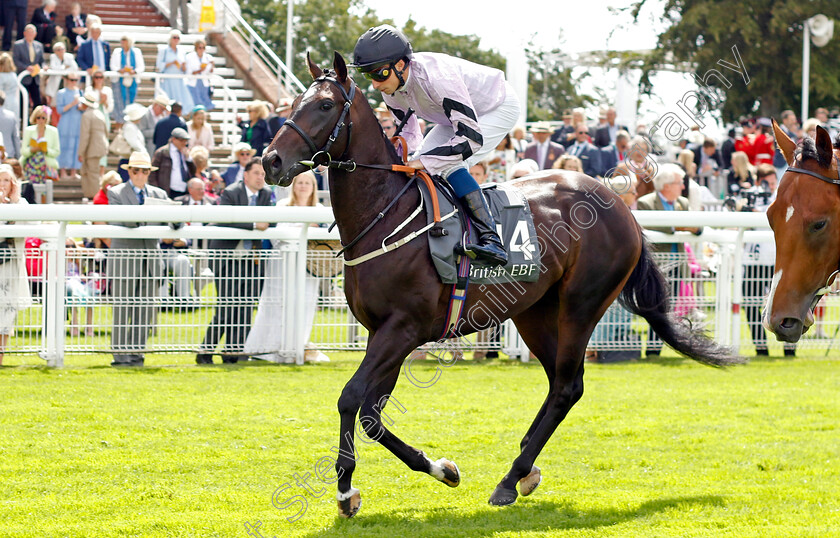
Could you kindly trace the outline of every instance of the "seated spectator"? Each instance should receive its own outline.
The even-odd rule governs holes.
[[[58,179],[57,171],[58,167],[57,158],[61,150],[58,129],[48,124],[47,119],[46,107],[38,106],[32,112],[30,119],[31,125],[25,127],[21,150],[21,163],[24,175],[28,179],[34,184],[41,184]]]
[[[50,44],[54,53],[56,45],[60,43],[64,46],[66,51],[74,50],[74,48],[70,40],[64,33],[64,28],[61,26],[55,26],[55,36],[52,40]]]
[[[190,51],[185,55],[186,73],[189,75],[209,75],[213,73],[214,67],[214,58],[210,54],[206,52],[206,41],[202,38],[198,38],[194,44],[194,51]],[[193,99],[194,106],[202,106],[207,110],[213,110],[214,106],[212,99],[212,87],[209,79],[205,79],[192,77],[187,77],[186,84],[189,91]]]
[[[93,198],[93,205],[108,205],[107,191],[112,187],[120,184],[123,182],[120,176],[117,172],[112,170],[103,175],[100,181],[100,189]]]
[[[21,119],[20,94],[15,68],[15,65],[11,56],[4,51],[0,56],[0,89],[5,95],[5,100],[3,107],[14,115],[19,123]]]
[[[175,198],[175,201],[179,201],[184,205],[214,205],[216,201],[205,193],[205,182],[201,179],[197,177],[192,177],[187,184],[188,194]],[[196,224],[201,225],[201,223]]]
[[[577,157],[568,154],[562,156],[553,163],[552,168],[555,169],[575,171],[583,173],[583,166],[581,160]]]
[[[147,153],[152,156],[156,149],[154,141],[154,134],[157,123],[168,116],[168,112],[172,103],[166,95],[161,93],[156,95],[151,105],[147,107],[145,115],[139,124],[141,132],[146,143]]]
[[[207,113],[203,106],[199,105],[193,109],[192,116],[192,120],[188,125],[187,131],[190,136],[189,148],[201,146],[211,151],[215,148],[213,131],[210,125],[206,123]]]
[[[81,132],[81,121],[83,110],[81,103],[82,91],[77,87],[81,76],[75,72],[65,76],[65,87],[57,92],[56,99],[56,109],[61,116],[57,127],[60,141],[60,153],[58,157],[59,173],[59,179],[70,178],[75,178],[80,167],[78,156],[79,140]]]
[[[78,67],[72,54],[68,53],[64,44],[59,42],[54,45],[52,54],[50,57],[49,70],[60,70],[77,71]],[[44,94],[46,98],[46,102],[55,108],[57,107],[54,103],[63,75],[52,75],[47,77],[44,89]],[[62,114],[62,110],[58,109],[59,114]]]
[[[182,107],[179,102],[172,102],[170,109],[170,115],[160,120],[156,125],[154,129],[153,139],[156,150],[167,144],[174,129],[180,128],[187,132],[187,126],[181,117]]]
[[[188,154],[187,145],[189,137],[186,131],[180,127],[173,130],[168,143],[156,151],[152,162],[153,170],[149,176],[148,183],[162,189],[171,199],[186,194],[187,188],[187,182],[195,173],[195,166]]]
[[[31,306],[31,299],[24,259],[24,238],[0,238],[0,365],[2,365],[3,356],[11,335],[14,331],[17,312]],[[28,203],[20,196],[20,185],[10,166],[3,164],[0,168],[0,208],[5,204],[24,204]],[[0,221],[3,225],[12,223]]]
[[[270,133],[266,119],[269,111],[267,105],[261,101],[254,101],[246,106],[249,117],[248,121],[239,122],[239,126],[242,132],[241,137],[241,141],[249,144],[249,146],[255,150],[257,156],[261,156],[263,151],[271,141]]]
[[[178,48],[181,38],[181,32],[177,30],[172,30],[169,35],[169,40],[168,45],[160,48],[157,56],[156,65],[157,71],[164,74],[169,74],[184,75],[186,72],[186,67],[184,54]],[[160,82],[160,88],[172,99],[180,103],[187,110],[192,110],[194,104],[192,96],[187,89],[183,76],[174,78],[163,78]]]
[[[112,114],[115,123],[122,124],[125,108],[135,102],[139,79],[136,75],[145,72],[145,64],[142,53],[139,48],[133,46],[133,40],[127,35],[123,35],[120,40],[120,47],[112,52],[110,63],[110,71],[119,72],[122,76],[114,78],[112,82],[114,101],[114,106]]]
[[[696,166],[696,172],[690,176],[694,178],[702,175],[704,177],[711,175],[717,175],[723,168],[723,160],[721,155],[714,140],[710,138],[706,137],[703,142],[702,146],[696,148],[693,152],[693,159]]]
[[[124,122],[121,131],[123,137],[131,152],[145,152],[146,144],[140,127],[140,123],[146,115],[146,108],[137,103],[129,104],[125,109],[123,119]],[[128,173],[120,167],[119,171],[123,181],[128,181]],[[122,157],[119,162],[120,166],[128,161],[127,157]]]
[[[77,51],[79,47],[87,38],[87,14],[81,12],[81,2],[73,2],[71,5],[71,12],[65,18],[65,25],[67,30],[67,34],[71,41],[73,51]]]
[[[16,159],[20,157],[20,128],[19,121],[15,115],[3,106],[6,97],[4,92],[0,89],[0,136],[2,136],[3,146],[5,148],[6,158],[12,158]]]
[[[230,166],[222,175],[225,185],[228,186],[242,179],[244,167],[257,152],[247,142],[240,142],[234,145],[234,155],[237,161]]]
[[[604,171],[601,164],[601,151],[589,141],[588,128],[582,123],[577,123],[575,133],[575,142],[568,147],[568,153],[579,158],[582,163],[584,173],[594,178],[603,175]]]
[[[44,49],[43,44],[35,40],[37,32],[35,27],[32,24],[25,26],[23,38],[15,42],[13,49],[13,57],[17,73],[27,72],[20,82],[28,91],[30,100],[33,108],[41,105],[40,82],[40,77],[38,74],[40,67],[44,62]]]
[[[51,45],[56,32],[56,15],[55,11],[56,7],[56,0],[44,0],[43,5],[33,11],[31,22],[36,28],[36,40],[44,44],[45,52],[51,52]]]
[[[96,71],[106,71],[110,65],[110,47],[109,43],[101,39],[101,25],[97,23],[92,23],[89,28],[90,32],[90,38],[85,41],[80,45],[76,59],[79,68],[86,71],[90,77]]]

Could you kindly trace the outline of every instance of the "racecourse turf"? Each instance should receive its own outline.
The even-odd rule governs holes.
[[[536,460],[543,471],[543,484],[531,495],[504,509],[488,506],[488,497],[517,454],[519,441],[545,396],[546,382],[539,364],[511,361],[461,362],[440,371],[439,380],[427,389],[413,385],[402,374],[393,396],[405,409],[386,408],[397,434],[435,459],[445,456],[459,464],[463,483],[454,490],[426,475],[412,472],[381,446],[357,443],[360,457],[353,482],[362,494],[361,512],[350,520],[337,519],[333,487],[315,476],[320,461],[338,441],[336,399],[360,361],[359,353],[332,354],[332,363],[300,366],[254,364],[197,367],[188,356],[152,355],[142,370],[116,370],[106,366],[107,356],[74,357],[64,370],[9,365],[0,369],[0,477],[0,536],[75,537],[157,536],[234,537],[258,537],[371,537],[732,536],[827,537],[840,535],[840,359],[811,358],[754,360],[748,365],[720,371],[676,358],[586,367],[585,393]],[[412,367],[416,380],[431,380],[438,364],[429,360]],[[6,364],[38,362],[9,355]],[[295,484],[296,476],[307,481],[311,492]]]

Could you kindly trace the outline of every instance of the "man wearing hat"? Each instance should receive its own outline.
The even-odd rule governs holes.
[[[92,199],[97,193],[99,189],[100,165],[100,159],[108,153],[108,128],[106,119],[97,106],[99,98],[98,92],[91,86],[86,89],[80,101],[80,107],[83,111],[81,119],[81,127],[78,151],[78,157],[81,164],[80,174],[83,196]]]
[[[170,99],[163,93],[159,93],[154,99],[151,105],[147,108],[146,113],[139,125],[145,141],[147,152],[150,155],[154,154],[155,149],[154,138],[155,127],[157,123],[166,117],[170,107],[171,103]]]
[[[278,105],[275,109],[274,114],[270,115],[267,121],[271,138],[273,139],[279,129],[285,122],[292,108],[294,98],[289,97],[287,98],[282,98],[278,101]]]
[[[172,131],[176,128],[182,128],[186,133],[187,129],[187,125],[181,117],[182,105],[177,102],[173,102],[170,107],[170,115],[160,120],[156,125],[154,130],[153,139],[156,150],[167,144],[171,136]]]
[[[247,142],[238,142],[234,147],[234,158],[238,160],[232,164],[222,175],[226,186],[230,186],[243,178],[244,167],[256,153],[256,150],[251,147]]]
[[[534,124],[529,130],[533,134],[534,141],[525,148],[524,159],[531,159],[538,163],[540,170],[550,169],[555,161],[565,153],[565,149],[561,145],[551,141],[550,138],[553,130],[549,122],[542,121]]]
[[[573,115],[571,110],[565,110],[562,116],[563,124],[555,130],[551,136],[551,141],[562,145],[567,139],[567,135],[574,132]]]
[[[111,366],[143,366],[147,338],[150,332],[154,313],[154,301],[163,279],[163,265],[159,250],[158,240],[153,238],[141,239],[112,238],[109,253],[109,275],[112,280],[113,320],[111,343],[114,359]],[[148,154],[141,152],[132,152],[127,163],[120,166],[129,173],[129,181],[113,187],[107,191],[109,205],[144,205],[149,198],[167,200],[165,191],[146,183],[149,175],[153,170]],[[133,228],[144,225],[156,225],[160,223],[130,222],[115,222],[111,224]],[[179,226],[170,224],[174,229]]]
[[[195,172],[195,165],[189,157],[187,148],[189,136],[185,129],[178,127],[173,129],[168,143],[155,152],[152,162],[153,167],[158,168],[149,175],[149,183],[162,189],[172,198],[187,194],[187,183]]]

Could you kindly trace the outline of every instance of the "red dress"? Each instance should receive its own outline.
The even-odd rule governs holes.
[[[108,205],[108,200],[107,193],[104,189],[100,189],[93,199],[93,205]]]

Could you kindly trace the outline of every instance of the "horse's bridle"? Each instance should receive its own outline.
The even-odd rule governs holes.
[[[340,132],[345,125],[345,121],[352,105],[356,90],[356,83],[350,78],[351,85],[348,93],[342,85],[337,79],[325,74],[314,80],[315,83],[324,81],[329,82],[337,86],[345,100],[343,109],[330,135],[322,148],[320,150],[312,139],[306,132],[290,119],[287,119],[282,126],[288,126],[298,133],[307,144],[312,152],[310,159],[305,161],[299,161],[300,164],[313,168],[317,166],[330,166],[333,161],[329,153],[331,147],[338,137]],[[348,132],[345,153],[350,145],[350,140],[352,129],[352,122],[348,122],[347,127]]]

